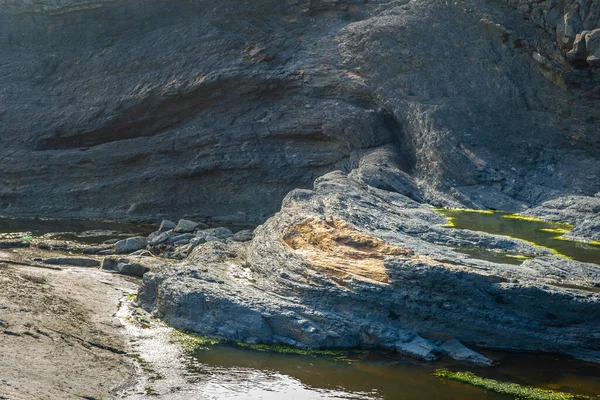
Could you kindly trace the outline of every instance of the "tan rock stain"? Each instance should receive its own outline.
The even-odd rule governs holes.
[[[336,279],[351,277],[361,280],[388,284],[388,277],[384,263],[384,259],[389,256],[409,256],[413,254],[411,251],[390,245],[379,239],[359,231],[341,219],[333,217],[328,219],[310,218],[290,227],[283,234],[282,241],[297,253],[302,255],[311,265],[317,271],[324,273]]]

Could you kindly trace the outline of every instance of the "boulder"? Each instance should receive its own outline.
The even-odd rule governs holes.
[[[115,248],[115,252],[119,254],[127,254],[139,250],[146,248],[148,243],[146,237],[131,237],[133,238],[128,238],[120,241],[116,243]]]
[[[443,352],[451,358],[458,361],[471,365],[478,366],[489,366],[493,365],[493,361],[485,356],[470,349],[465,346],[459,341],[455,339],[451,339],[442,344],[440,348]]]
[[[177,225],[176,223],[170,220],[163,220],[161,223],[158,231],[161,232],[163,232],[175,229]]]
[[[164,232],[163,232],[158,235],[151,238],[149,236],[148,240],[148,244],[151,246],[156,246],[169,240],[169,238],[173,236],[174,235],[174,231],[173,230],[169,230]]]
[[[101,265],[100,261],[91,258],[77,257],[60,257],[56,258],[49,258],[42,261],[46,264],[57,265],[65,265],[81,267],[97,267]]]
[[[179,233],[190,233],[194,232],[194,231],[199,224],[195,222],[188,220],[181,219],[179,221],[174,229],[174,232]]]

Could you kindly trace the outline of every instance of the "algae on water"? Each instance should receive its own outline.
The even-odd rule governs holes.
[[[569,400],[590,399],[592,397],[556,391],[525,386],[514,383],[498,381],[493,379],[483,378],[469,372],[457,372],[444,369],[439,369],[434,374],[435,376],[471,385],[502,394],[510,395],[520,400]]]

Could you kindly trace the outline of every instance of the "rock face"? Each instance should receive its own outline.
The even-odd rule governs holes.
[[[600,190],[598,71],[587,63],[574,69],[565,56],[582,32],[598,30],[598,0],[549,2],[505,0],[505,4],[475,1],[275,1],[194,0],[185,2],[164,0],[94,0],[0,1],[0,41],[5,62],[0,65],[0,115],[2,119],[0,170],[0,214],[31,217],[31,209],[45,217],[116,219],[202,217],[233,221],[263,221],[279,209],[282,198],[293,188],[309,188],[317,177],[336,169],[349,172],[356,167],[361,150],[392,144],[395,156],[389,160],[398,170],[378,183],[431,203],[508,209],[537,204],[564,194],[591,196]]]
[[[520,240],[477,232],[442,228],[446,219],[432,209],[398,193],[375,188],[365,183],[365,171],[360,169],[350,174],[334,172],[317,179],[314,190],[294,190],[286,197],[281,212],[256,229],[252,242],[210,242],[196,247],[183,263],[162,266],[145,275],[139,298],[143,306],[176,327],[227,340],[287,344],[304,347],[386,347],[425,360],[434,360],[446,354],[469,363],[486,364],[487,360],[451,341],[444,346],[435,342],[440,336],[472,345],[518,350],[557,352],[593,361],[600,362],[599,328],[600,294],[594,292],[594,285],[600,284],[600,266],[563,259]],[[538,256],[520,265],[500,264],[473,258],[455,251],[453,246],[470,246]],[[571,289],[555,286],[555,282],[582,287]],[[386,155],[377,151],[379,161]]]

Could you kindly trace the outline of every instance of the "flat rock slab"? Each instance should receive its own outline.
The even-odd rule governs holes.
[[[17,248],[23,248],[30,247],[30,243],[25,241],[0,241],[0,249]]]
[[[47,264],[56,265],[65,265],[81,267],[98,267],[101,265],[100,261],[91,258],[77,257],[59,257],[57,258],[52,258],[44,259],[43,263]]]

